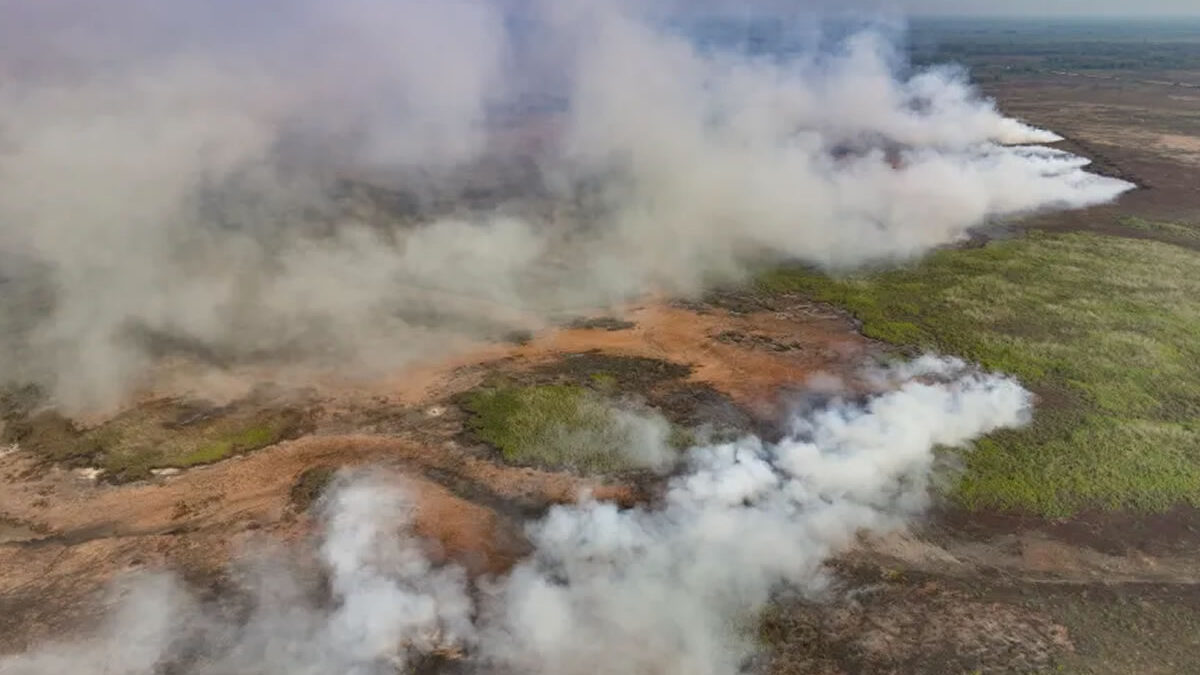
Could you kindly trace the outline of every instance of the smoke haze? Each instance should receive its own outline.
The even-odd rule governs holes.
[[[787,258],[835,268],[908,258],[957,239],[986,220],[1043,208],[1079,207],[1112,199],[1131,185],[1085,173],[1079,157],[1021,145],[1055,140],[1054,135],[1001,116],[953,67],[910,72],[890,42],[891,27],[822,34],[816,23],[793,26],[766,52],[746,28],[712,39],[669,19],[669,2],[645,11],[621,2],[350,0],[346,2],[81,0],[29,3],[0,1],[0,379],[41,384],[69,409],[110,406],[143,381],[159,358],[178,357],[219,367],[250,361],[371,373],[444,351],[471,338],[492,337],[651,291],[685,294],[746,275],[755,265]]]
[[[379,474],[344,475],[321,508],[324,531],[318,554],[328,581],[327,600],[287,570],[283,557],[242,574],[248,607],[239,613],[199,601],[169,575],[137,579],[101,632],[85,642],[44,646],[29,653],[0,659],[0,672],[10,675],[90,674],[141,675],[157,672],[204,674],[391,673],[405,671],[432,654],[452,655],[457,672],[605,675],[681,673],[732,675],[755,653],[753,625],[772,593],[788,588],[818,597],[830,583],[822,563],[851,544],[858,533],[897,529],[926,506],[935,447],[963,447],[980,434],[1021,424],[1029,417],[1030,395],[1011,379],[972,372],[960,361],[927,357],[873,376],[883,392],[860,405],[837,401],[794,419],[784,440],[772,445],[751,437],[725,444],[692,448],[657,504],[625,510],[595,501],[559,507],[526,528],[534,552],[502,578],[469,581],[457,566],[432,564],[409,527],[412,507],[397,482]]]

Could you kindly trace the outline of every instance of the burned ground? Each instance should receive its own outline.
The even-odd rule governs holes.
[[[168,567],[213,593],[230,586],[226,563],[249,543],[268,536],[294,545],[311,535],[310,511],[340,467],[385,466],[401,476],[418,503],[417,531],[476,575],[504,571],[528,550],[520,522],[587,493],[628,507],[654,497],[655,478],[509,465],[471,429],[472,413],[463,398],[489,387],[572,387],[609,400],[634,399],[685,430],[707,425],[769,436],[783,413],[796,405],[788,390],[817,376],[851,378],[853,369],[890,347],[862,336],[863,321],[809,293],[730,289],[692,300],[652,302],[611,315],[567,319],[560,330],[515,335],[445,362],[364,382],[315,381],[314,390],[281,397],[250,393],[264,373],[231,368],[229,396],[196,396],[165,385],[124,410],[99,420],[71,420],[40,408],[32,391],[6,399],[0,483],[0,651],[13,652],[96,621],[105,584],[127,571]],[[761,668],[778,673],[1192,672],[1200,659],[1199,518],[1193,506],[1166,504],[1159,514],[1089,507],[1057,515],[944,501],[910,533],[862,545],[830,566],[835,584],[823,598],[779,597],[758,631],[766,650]],[[1158,75],[1090,77],[1085,72],[1014,71],[983,82],[1005,111],[1066,136],[1058,147],[1092,157],[1098,170],[1141,186],[1114,205],[994,224],[998,238],[1035,229],[1158,241],[1194,253],[1200,214],[1200,126],[1196,89],[1157,83]],[[1080,392],[1052,383],[1034,389],[1047,410],[1077,409]],[[1019,338],[1038,337],[1039,325],[1018,321],[999,328]],[[399,195],[375,195],[375,200],[399,199],[397,208],[415,208]],[[1195,412],[1168,410],[1173,420]]]
[[[834,571],[836,581],[829,597],[820,601],[780,600],[767,615],[761,629],[761,640],[771,647],[768,671],[774,673],[1059,673],[1190,672],[1196,643],[1195,632],[1200,616],[1200,597],[1194,589],[1156,583],[1116,583],[1048,580],[1032,583],[993,573],[980,573],[968,580],[902,569],[839,565]]]
[[[1194,490],[1189,488],[1151,508],[1091,507],[1051,518],[1017,508],[999,509],[943,503],[911,537],[884,547],[888,551],[838,568],[840,601],[829,605],[787,602],[768,619],[769,637],[782,643],[771,668],[777,672],[962,672],[1193,673],[1200,647],[1195,638],[1200,609],[1196,588],[1200,573],[1193,561],[1200,542]],[[1165,74],[1143,71],[1113,72],[1015,67],[996,68],[980,80],[1010,114],[1065,135],[1058,147],[1093,158],[1097,171],[1137,183],[1139,187],[1114,204],[1069,213],[1041,214],[996,226],[979,243],[1037,229],[1058,237],[1065,232],[1157,242],[1178,247],[1180,260],[1195,256],[1200,217],[1200,167],[1194,150],[1199,134],[1196,90],[1173,83],[1198,81],[1198,70]],[[1070,387],[1035,387],[1041,411],[1077,409],[1085,400]],[[1157,408],[1193,430],[1198,418],[1194,406]],[[1037,321],[997,327],[1019,339],[1036,338]],[[936,636],[917,653],[908,650],[935,632]],[[1065,298],[1085,286],[1061,288]],[[1140,451],[1151,455],[1164,449],[1154,446]],[[1141,468],[1129,470],[1134,477],[1146,475]],[[1147,482],[1148,493],[1163,484]],[[1154,384],[1141,390],[1161,393]]]
[[[223,390],[234,392],[217,404],[155,392],[139,404],[103,418],[76,422],[39,409],[31,392],[8,405],[11,449],[0,456],[0,534],[0,595],[3,599],[2,649],[12,651],[95,620],[101,589],[123,571],[168,566],[201,583],[224,583],[227,561],[250,542],[269,536],[297,544],[310,534],[308,511],[318,501],[337,468],[379,465],[399,474],[417,501],[416,530],[445,555],[476,573],[503,571],[527,551],[519,525],[557,503],[572,502],[584,494],[630,506],[650,496],[655,479],[640,474],[614,480],[507,465],[468,432],[470,416],[457,402],[500,379],[522,386],[575,386],[608,397],[636,400],[686,428],[705,424],[745,431],[772,410],[773,392],[817,372],[850,372],[874,349],[837,317],[783,317],[766,311],[736,316],[714,306],[702,315],[658,304],[630,309],[625,320],[635,327],[613,331],[611,322],[583,323],[538,336],[522,345],[481,345],[479,352],[395,379],[350,383],[335,380],[291,394],[223,382]],[[83,440],[125,438],[109,431],[143,430],[145,439],[195,432],[206,443],[223,441],[227,421],[289,420],[300,410],[305,424],[247,446],[230,442],[228,456],[188,464],[156,447],[144,471],[103,480],[107,450],[124,445],[91,445],[88,454],[76,450]],[[822,349],[791,353],[754,351],[715,340],[724,329],[779,336],[798,331]]]

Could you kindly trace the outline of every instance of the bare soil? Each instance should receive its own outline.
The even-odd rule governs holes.
[[[506,466],[491,449],[470,442],[454,397],[499,374],[536,381],[578,378],[599,370],[615,373],[621,392],[641,397],[686,423],[726,414],[728,423],[761,431],[787,409],[789,392],[819,373],[846,377],[881,348],[860,336],[851,320],[835,309],[788,296],[767,301],[749,294],[727,293],[689,302],[651,301],[616,314],[579,318],[563,328],[512,342],[476,345],[448,359],[362,381],[321,373],[278,385],[303,391],[307,421],[301,436],[219,462],[118,485],[96,479],[87,466],[48,462],[29,447],[0,451],[0,653],[19,651],[36,642],[71,634],[99,616],[103,588],[127,570],[173,568],[201,587],[219,588],[230,557],[263,538],[294,544],[313,534],[312,506],[330,472],[343,467],[383,466],[408,486],[417,506],[416,527],[440,556],[460,562],[475,574],[503,571],[526,552],[520,521],[585,494],[630,506],[647,497],[643,484]],[[781,597],[763,626],[764,669],[777,673],[1012,673],[1017,672],[1196,673],[1200,653],[1200,513],[1182,508],[1158,516],[1104,512],[1053,522],[1018,514],[964,512],[943,506],[910,531],[862,544],[830,565],[836,582],[825,599]],[[1037,215],[1005,227],[1089,230],[1196,245],[1120,224],[1125,215],[1200,225],[1200,97],[1192,90],[1133,80],[1096,80],[1069,75],[1037,75],[988,85],[1006,111],[1067,136],[1060,147],[1096,158],[1096,169],[1141,185],[1116,204],[1078,212]],[[125,410],[171,398],[202,397],[218,406],[237,402],[275,374],[247,367],[197,375],[186,363],[166,363],[159,379]],[[73,421],[83,428],[102,423],[119,411]]]
[[[303,508],[318,501],[323,478],[314,478],[314,469],[329,473],[341,467],[383,467],[405,483],[416,504],[415,531],[428,540],[438,555],[464,565],[473,574],[502,572],[527,551],[519,525],[555,503],[573,502],[585,495],[629,506],[646,496],[637,481],[621,483],[505,465],[492,450],[465,441],[463,413],[452,403],[456,395],[499,373],[535,379],[580,377],[599,369],[616,374],[622,392],[661,402],[680,416],[707,417],[706,402],[768,418],[775,413],[776,391],[819,372],[849,372],[876,347],[853,332],[842,317],[798,299],[774,313],[735,314],[717,309],[702,313],[658,303],[628,309],[619,320],[586,322],[534,337],[523,344],[488,345],[438,364],[365,382],[328,380],[303,392],[309,423],[301,437],[205,466],[157,472],[151,479],[113,485],[75,462],[48,463],[43,448],[16,448],[0,457],[0,651],[13,651],[72,630],[97,616],[99,592],[125,571],[169,567],[202,584],[218,584],[230,559],[250,543],[266,537],[293,544],[312,534],[313,519]],[[732,330],[803,342],[806,348],[770,352],[719,341],[714,337]],[[114,416],[161,407],[173,397],[195,393],[157,390]],[[254,388],[240,384],[257,373],[226,374],[231,407]],[[79,428],[107,422],[100,417],[78,421]]]

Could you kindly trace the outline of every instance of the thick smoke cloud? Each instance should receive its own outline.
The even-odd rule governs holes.
[[[114,404],[164,356],[180,356],[222,367],[248,360],[375,371],[450,348],[464,339],[490,336],[651,291],[693,293],[710,283],[740,278],[755,264],[787,257],[833,268],[907,258],[951,241],[988,219],[1044,208],[1075,207],[1111,200],[1130,185],[1086,174],[1078,158],[1019,146],[1054,140],[1054,135],[1005,118],[952,68],[908,72],[882,31],[866,30],[829,40],[809,27],[779,31],[777,46],[748,39],[709,39],[668,16],[619,2],[488,2],[484,0],[220,1],[64,0],[42,3],[0,2],[0,311],[1,377],[43,384],[70,408]]]
[[[56,645],[0,660],[5,675],[39,675],[62,672],[143,675],[156,672],[203,674],[400,673],[434,654],[449,655],[457,672],[607,675],[685,673],[733,675],[754,652],[753,633],[756,617],[774,592],[789,588],[818,597],[829,582],[822,563],[851,544],[858,533],[895,529],[925,508],[936,447],[961,447],[979,435],[1026,421],[1031,397],[1012,379],[969,372],[961,362],[927,357],[872,378],[885,392],[861,404],[838,401],[794,419],[786,439],[772,445],[751,437],[730,443],[692,449],[659,503],[630,510],[592,501],[558,508],[527,527],[534,552],[502,578],[470,582],[456,566],[432,564],[408,529],[410,505],[397,485],[378,476],[346,477],[323,506],[324,538],[318,552],[329,580],[326,600],[276,566],[245,582],[250,606],[243,612],[222,611],[195,599],[164,575],[141,581],[100,635],[87,642]]]

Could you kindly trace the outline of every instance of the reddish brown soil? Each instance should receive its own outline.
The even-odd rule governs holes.
[[[634,326],[612,329],[565,328],[537,336],[526,345],[478,344],[451,357],[363,381],[326,373],[287,374],[246,369],[214,373],[169,363],[144,398],[197,393],[219,402],[238,398],[260,381],[270,380],[309,387],[319,409],[314,434],[239,458],[134,485],[108,485],[60,468],[47,469],[25,451],[0,455],[0,653],[24,649],[32,642],[61,637],[100,611],[94,595],[125,570],[171,568],[202,585],[218,579],[231,557],[264,538],[295,544],[313,532],[311,519],[296,509],[289,496],[299,476],[312,467],[380,466],[405,485],[415,504],[415,527],[437,557],[460,562],[474,574],[503,571],[526,550],[518,522],[552,505],[584,496],[630,504],[645,496],[634,484],[507,466],[483,449],[464,442],[462,414],[448,402],[498,369],[529,372],[586,351],[654,359],[690,367],[689,382],[709,387],[758,416],[771,417],[779,392],[821,371],[846,376],[873,348],[845,317],[820,306],[790,298],[779,306],[730,309],[728,303],[688,306],[653,302],[621,313]],[[1160,516],[1092,513],[1059,523],[1011,515],[941,511],[915,531],[868,543],[844,558],[834,606],[798,604],[767,626],[778,647],[773,672],[1009,672],[1069,665],[1079,672],[1185,672],[1200,653],[1193,636],[1200,630],[1200,513],[1185,508]],[[1158,236],[1119,226],[1122,215],[1200,223],[1200,130],[1193,114],[1195,102],[1158,87],[1043,77],[1002,82],[991,89],[1008,111],[1068,136],[1062,147],[1097,158],[1097,168],[1143,185],[1112,206],[1032,218],[1019,226],[1094,230],[1127,236]]]
[[[598,350],[611,355],[650,358],[691,367],[690,381],[709,385],[738,404],[769,413],[776,392],[819,371],[849,372],[872,347],[837,315],[798,300],[779,311],[737,315],[723,310],[699,312],[658,303],[630,309],[622,318],[635,325],[619,330],[572,328],[549,332],[524,345],[488,345],[449,359],[367,382],[328,378],[304,396],[317,399],[316,433],[241,457],[140,483],[111,485],[63,468],[47,468],[26,450],[0,456],[0,522],[6,526],[0,556],[0,651],[15,649],[58,632],[93,614],[91,598],[121,571],[139,568],[172,568],[198,580],[218,578],[227,562],[253,540],[296,541],[312,533],[311,520],[293,506],[289,496],[300,474],[313,467],[381,466],[402,480],[415,504],[415,532],[428,540],[436,556],[463,564],[474,574],[502,572],[526,551],[519,521],[554,503],[574,502],[584,496],[631,505],[640,496],[637,486],[506,465],[489,453],[462,444],[462,415],[447,402],[453,395],[477,385],[496,367],[516,371],[551,365],[568,354]],[[760,349],[761,342],[735,344],[714,339],[729,330],[800,345],[780,351]],[[262,373],[249,372],[221,374],[218,389],[235,398]],[[152,396],[177,394],[162,384]]]

